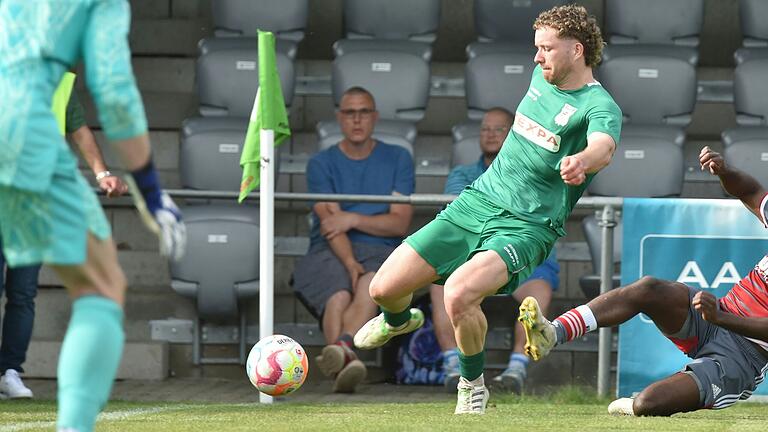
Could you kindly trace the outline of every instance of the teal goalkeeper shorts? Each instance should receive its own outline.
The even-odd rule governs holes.
[[[526,221],[495,205],[479,193],[471,190],[466,190],[432,221],[404,240],[409,245],[436,270],[439,278],[435,283],[442,285],[453,272],[479,252],[487,250],[495,251],[504,261],[508,269],[509,277],[507,284],[500,288],[498,293],[511,294],[521,282],[526,280],[537,266],[545,260],[558,237],[556,232],[550,228]]]
[[[9,266],[13,267],[41,263],[60,265],[77,265],[85,262],[87,233],[92,233],[99,239],[108,239],[111,235],[111,230],[97,197],[78,170],[76,160],[62,139],[62,145],[59,150],[51,184],[47,191],[38,193],[12,187],[0,186],[0,232],[3,241],[2,248]]]

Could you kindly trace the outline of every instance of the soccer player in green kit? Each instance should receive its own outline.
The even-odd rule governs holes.
[[[445,306],[453,326],[459,351],[461,377],[455,414],[484,414],[489,395],[483,378],[485,337],[488,324],[479,304],[485,297],[499,293],[510,293],[547,257],[557,238],[565,235],[565,221],[595,173],[609,163],[619,140],[622,117],[621,111],[606,90],[593,77],[593,69],[600,61],[603,43],[599,27],[584,7],[572,4],[553,8],[540,14],[534,24],[536,53],[530,88],[517,108],[513,126],[498,156],[489,168],[434,220],[408,238],[394,251],[376,274],[370,286],[370,295],[384,312],[366,323],[354,337],[355,346],[366,349],[379,347],[395,336],[417,330],[423,323],[423,314],[419,309],[409,308],[414,291],[432,282],[444,285]]]

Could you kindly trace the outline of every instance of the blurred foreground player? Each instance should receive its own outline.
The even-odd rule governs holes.
[[[129,4],[122,0],[3,0],[0,4],[0,230],[3,240],[3,251],[10,267],[45,262],[54,269],[67,289],[73,301],[71,317],[61,350],[58,369],[58,414],[57,427],[59,431],[92,431],[97,415],[107,401],[120,359],[124,342],[122,323],[126,280],[119,266],[108,223],[95,195],[79,172],[76,160],[60,133],[50,107],[53,94],[65,72],[82,59],[85,64],[86,80],[99,112],[100,122],[108,139],[115,144],[125,167],[131,174],[128,181],[144,222],[160,236],[160,253],[177,259],[183,253],[185,231],[178,211],[168,196],[162,192],[151,158],[144,109],[132,75],[127,36],[129,25]]]

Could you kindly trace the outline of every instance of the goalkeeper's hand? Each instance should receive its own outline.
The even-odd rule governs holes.
[[[144,168],[131,172],[130,176],[125,179],[127,183],[135,204],[145,225],[159,237],[159,251],[161,255],[177,261],[183,256],[186,244],[186,229],[182,219],[181,213],[168,194],[160,189],[156,171],[151,161]]]

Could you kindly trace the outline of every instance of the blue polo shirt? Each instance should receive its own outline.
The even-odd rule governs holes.
[[[311,193],[390,195],[394,192],[407,196],[412,194],[415,186],[413,162],[409,152],[402,147],[377,141],[374,149],[366,159],[358,160],[350,159],[335,145],[314,155],[310,160],[306,170],[308,190]],[[366,203],[340,202],[341,210],[367,215],[385,214],[389,212],[390,203]],[[398,246],[402,241],[402,237],[378,237],[356,230],[350,230],[347,234],[351,242]],[[312,226],[310,235],[311,249],[328,244],[319,229],[319,219],[313,210],[312,217]]]

